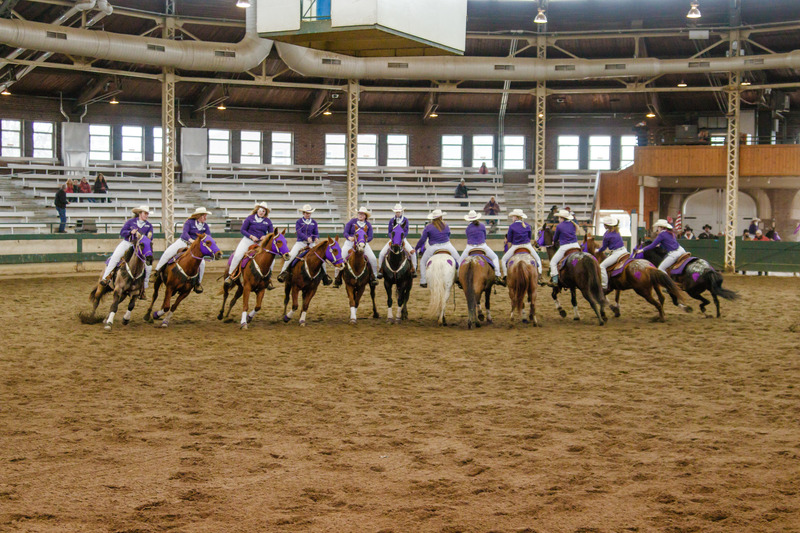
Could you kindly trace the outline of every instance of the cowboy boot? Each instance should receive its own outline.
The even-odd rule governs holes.
[[[507,282],[506,277],[495,276],[495,281],[494,283],[500,286],[507,286]]]
[[[266,284],[266,289],[270,291],[275,289],[273,288],[275,288],[272,282],[271,275],[271,273],[267,275]]]
[[[342,279],[343,269],[336,274],[336,278],[333,284],[333,288],[338,288],[340,287],[342,283]],[[328,277],[328,281],[330,279],[325,272],[324,277]],[[324,284],[324,280],[323,278],[323,282]]]
[[[282,270],[277,277],[277,281],[280,283],[284,283],[289,275],[289,271],[287,270]]]
[[[548,280],[547,285],[553,288],[557,288],[559,285],[559,278],[558,274],[557,274],[553,276]]]
[[[195,293],[199,294],[203,293],[203,289],[204,290],[200,282],[198,281],[194,283],[194,285],[193,289]]]
[[[224,279],[223,286],[226,290],[231,288],[233,284],[233,280],[230,274]]]

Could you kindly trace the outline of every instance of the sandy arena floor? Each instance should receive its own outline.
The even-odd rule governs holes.
[[[422,314],[428,291],[413,289],[410,321],[399,326],[372,319],[362,305],[358,326],[347,326],[348,308],[345,292],[324,288],[312,304],[308,328],[279,323],[283,293],[272,291],[248,332],[214,319],[220,302],[213,273],[207,276],[206,294],[189,296],[166,331],[143,323],[141,302],[130,325],[105,334],[101,325],[82,325],[77,318],[95,278],[88,275],[0,281],[3,304],[0,314],[0,531],[53,532],[248,532],[277,531],[384,532],[798,532],[800,522],[800,278],[726,278],[725,286],[742,294],[739,302],[723,302],[723,320],[681,314],[670,304],[667,324],[650,323],[654,310],[630,291],[623,296],[623,316],[600,328],[581,299],[582,323],[558,317],[547,293],[540,292],[538,313],[545,327],[508,329],[508,296],[502,287],[493,301],[495,325],[467,332],[465,299],[458,293],[450,327],[438,328]],[[379,288],[379,312],[385,317],[385,293]]]

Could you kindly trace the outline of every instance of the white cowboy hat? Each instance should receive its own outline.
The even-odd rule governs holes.
[[[398,212],[403,212],[404,210],[404,208],[401,203],[398,203],[394,206],[393,211],[393,212],[397,213]]]
[[[600,220],[604,225],[612,227],[620,225],[619,224],[619,220],[615,217],[611,216],[607,216]]]
[[[194,217],[202,215],[207,215],[211,216],[209,215],[213,214],[204,207],[197,207],[190,217]]]
[[[513,216],[516,216],[521,218],[522,219],[526,219],[528,218],[526,214],[520,209],[513,209],[508,215],[509,218]]]
[[[571,212],[565,209],[561,209],[556,212],[556,216],[559,217],[564,218],[567,220],[572,220],[575,218],[574,217],[571,213]]]
[[[140,205],[139,207],[131,209],[134,214],[137,214],[141,212],[145,212],[149,214],[150,212],[149,206],[145,205]]]
[[[257,204],[256,203],[255,208],[263,208],[268,211],[270,211],[270,209],[267,203],[268,202],[261,202]]]
[[[366,207],[362,206],[358,209],[357,214],[362,213],[368,216],[371,216],[371,213]]]
[[[448,214],[440,209],[434,209],[427,217],[428,220],[433,220],[444,216]]]
[[[470,210],[468,214],[464,216],[464,219],[469,222],[471,222],[479,219],[483,216],[474,210]]]
[[[673,226],[670,224],[664,219],[659,219],[652,225],[655,227],[662,227],[671,230],[673,229]]]
[[[305,213],[305,212],[309,213],[313,213],[315,210],[315,208],[312,208],[310,204],[304,204],[298,211]]]

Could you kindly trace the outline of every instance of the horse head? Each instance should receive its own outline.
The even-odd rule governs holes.
[[[367,242],[366,240],[367,232],[365,228],[360,228],[360,227],[356,229],[354,237],[354,246],[357,251],[361,252],[365,249]]]
[[[390,237],[391,237],[391,251],[394,253],[398,253],[402,250],[404,242],[404,233],[403,229],[400,225],[396,225],[392,230]]]
[[[202,233],[197,235],[197,240],[199,243],[200,252],[203,257],[211,257],[214,259],[219,259],[222,257],[222,253],[212,236]]]
[[[152,242],[150,238],[145,234],[141,234],[138,239],[136,245],[136,255],[143,261],[152,260],[153,253],[152,248]]]
[[[277,227],[273,233],[274,237],[270,249],[274,254],[282,256],[284,260],[289,260],[289,250],[287,241],[285,237],[286,229],[279,233],[278,232]]]
[[[342,256],[342,251],[338,241],[338,236],[334,239],[328,237],[328,244],[327,249],[325,255],[325,259],[335,266],[340,265],[344,263],[344,259]]]

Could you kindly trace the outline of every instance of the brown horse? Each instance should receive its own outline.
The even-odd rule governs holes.
[[[491,290],[495,281],[494,269],[482,249],[473,249],[467,259],[463,261],[459,267],[458,276],[466,298],[468,310],[468,329],[471,329],[473,325],[477,328],[481,326],[480,322],[484,320],[484,314],[481,309],[481,296],[485,293],[486,320],[487,324],[492,324],[490,309],[490,302]]]
[[[285,286],[284,312],[283,321],[288,323],[298,308],[298,297],[301,290],[303,295],[303,307],[299,321],[299,326],[305,326],[308,307],[316,292],[324,274],[323,265],[325,260],[337,266],[344,262],[341,255],[341,249],[338,243],[338,236],[335,240],[329,237],[326,239],[322,239],[291,267],[287,271],[290,275],[286,277]],[[287,313],[286,311],[291,294],[293,308]]]
[[[252,245],[244,257],[249,261],[246,265],[234,279],[237,289],[230,303],[227,314],[223,315],[226,301],[232,285],[222,285],[223,301],[217,318],[221,320],[229,315],[236,301],[242,296],[243,310],[240,325],[240,329],[247,329],[255,314],[261,309],[264,294],[268,287],[272,266],[276,257],[282,256],[285,261],[289,258],[289,252],[285,237],[285,229],[279,234],[277,227],[272,233],[268,233],[260,239],[257,245]],[[256,304],[253,310],[249,312],[249,297],[252,292],[256,294]]]
[[[163,317],[161,327],[168,327],[170,319],[182,300],[193,290],[198,278],[200,263],[207,257],[220,258],[222,253],[211,236],[201,233],[196,238],[190,247],[183,252],[175,261],[166,265],[156,274],[154,286],[154,293],[149,307],[144,320],[150,323]],[[154,313],[152,311],[154,304],[158,297],[159,289],[162,284],[166,287],[162,308]],[[172,295],[177,295],[175,303],[170,306]]]
[[[523,249],[509,258],[507,269],[507,284],[512,308],[510,317],[513,325],[516,313],[521,318],[524,324],[531,323],[534,327],[539,325],[536,316],[535,309],[536,293],[539,274],[536,262],[529,252]],[[529,303],[529,318],[525,319],[523,313],[526,295]]]
[[[371,277],[371,273],[370,266],[364,255],[364,251],[366,243],[366,232],[360,227],[355,233],[354,246],[345,262],[344,268],[342,272],[342,280],[346,287],[350,305],[350,324],[357,324],[357,310],[365,289],[369,285],[373,308],[373,318],[379,318],[375,302],[375,285],[370,283]]]

